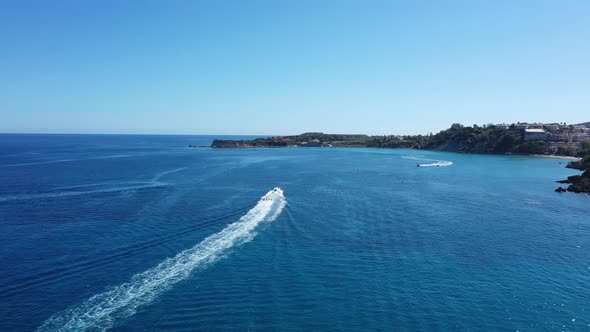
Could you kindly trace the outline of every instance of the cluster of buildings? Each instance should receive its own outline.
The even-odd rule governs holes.
[[[575,125],[571,125],[556,123],[517,123],[515,124],[497,124],[495,128],[508,129],[513,129],[522,131],[524,136],[524,141],[538,140],[542,140],[546,142],[548,152],[552,153],[557,152],[560,148],[565,149],[576,149],[581,147],[581,141],[590,141],[590,128],[583,124]]]

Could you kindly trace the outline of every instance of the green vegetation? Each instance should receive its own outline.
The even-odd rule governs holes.
[[[583,159],[586,161],[587,160],[590,164],[590,141],[582,141],[581,143],[582,147],[578,152],[578,156],[582,157],[587,156]]]
[[[431,136],[418,135],[412,136],[395,136],[373,136],[367,146],[371,147],[386,148],[401,148],[418,149],[422,149],[428,142]]]
[[[542,154],[546,151],[546,146],[545,142],[541,140],[531,141],[524,141],[522,131],[514,129],[499,129],[492,125],[486,125],[482,126],[474,125],[471,127],[455,123],[450,128],[433,135],[397,136],[373,136],[371,141],[368,146],[384,148],[407,148],[459,152],[472,153],[505,154],[509,153],[518,154]]]
[[[248,141],[229,141],[215,140],[212,147],[276,147],[299,146],[369,147],[384,148],[400,148],[434,150],[455,152],[489,154],[544,154],[547,148],[546,142],[542,140],[524,141],[523,132],[514,128],[505,129],[497,128],[493,125],[480,125],[464,126],[455,122],[451,127],[436,134],[422,135],[388,135],[378,136],[339,134],[327,134],[319,132],[310,132],[299,135],[276,137],[259,138]],[[581,156],[590,154],[590,142],[586,141],[582,143],[582,149],[560,147],[556,154],[565,155],[576,155]]]
[[[371,141],[371,137],[367,135],[357,134],[327,134],[319,132],[312,132],[299,135],[289,136],[285,136],[284,138],[292,140],[295,143],[301,143],[308,142],[312,140],[316,139],[323,143],[340,146],[367,146],[370,141]]]
[[[444,130],[433,136],[429,137],[427,144],[423,145],[424,149],[458,152],[475,153],[504,154],[508,153],[523,154],[541,154],[545,152],[546,147],[544,141],[524,141],[522,132],[514,129],[499,129],[492,125],[486,125],[482,126],[474,125],[471,127],[455,123],[449,129]]]

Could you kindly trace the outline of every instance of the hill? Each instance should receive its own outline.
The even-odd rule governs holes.
[[[493,126],[479,126],[467,127],[460,124],[453,124],[449,129],[444,130],[429,138],[428,142],[423,147],[424,149],[433,150],[454,152],[477,153],[500,154],[512,153],[515,154],[541,154],[545,152],[545,141],[531,141],[525,142],[521,131],[514,129],[500,129]]]

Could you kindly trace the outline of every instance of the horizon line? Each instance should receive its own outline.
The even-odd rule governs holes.
[[[162,136],[253,136],[262,137],[285,136],[295,136],[307,133],[319,133],[333,135],[356,135],[379,136],[389,136],[393,135],[398,136],[411,136],[435,134],[448,129],[452,127],[452,125],[458,123],[465,127],[471,127],[474,125],[463,124],[459,122],[453,122],[447,127],[436,132],[431,130],[426,133],[400,134],[388,133],[373,134],[361,133],[333,133],[316,130],[309,130],[294,134],[207,134],[197,133],[193,134],[181,133],[118,133],[92,132],[83,133],[73,132],[4,132],[0,131],[0,135],[120,135],[137,136],[141,135]],[[552,123],[560,124],[560,122],[519,122],[509,123],[511,124],[554,124]],[[581,122],[567,124],[570,125],[578,125],[590,123],[590,121],[585,121]],[[485,123],[477,126],[482,126],[491,124],[495,126],[495,123]]]

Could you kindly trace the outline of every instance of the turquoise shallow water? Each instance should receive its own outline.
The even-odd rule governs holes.
[[[339,330],[454,331],[587,331],[590,327],[590,196],[555,193],[556,180],[577,172],[564,168],[566,161],[528,157],[472,155],[403,150],[298,148],[226,150],[187,148],[188,144],[207,144],[214,138],[204,136],[0,135],[0,331],[110,329],[117,331]],[[260,203],[259,199],[277,185],[284,189],[284,196]],[[441,167],[415,167],[443,162]]]

